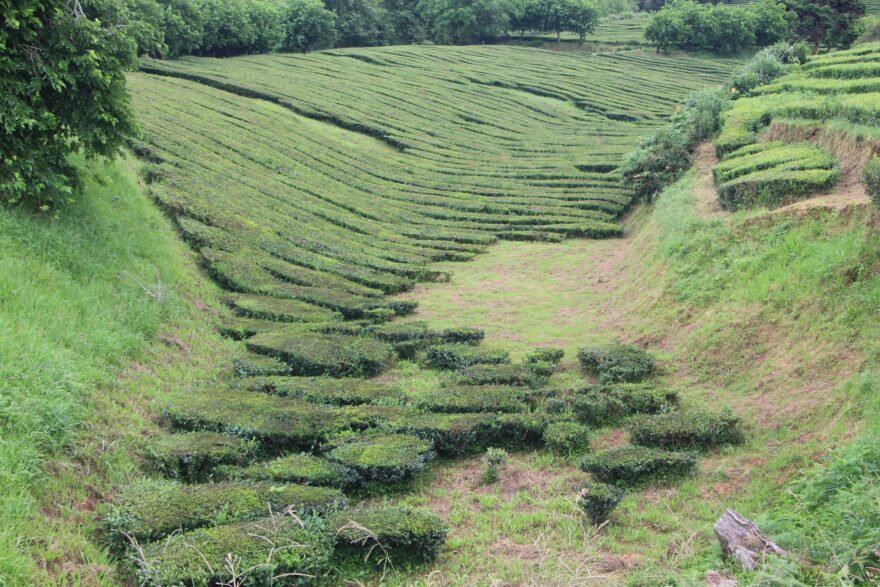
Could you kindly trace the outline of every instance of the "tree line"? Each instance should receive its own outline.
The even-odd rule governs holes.
[[[845,47],[852,43],[861,33],[860,19],[866,15],[865,0],[760,0],[748,4],[734,5],[688,0],[672,0],[664,3],[651,19],[646,29],[645,38],[660,50],[677,49],[711,51],[721,53],[735,53],[752,46],[766,46],[798,37],[809,42],[817,52],[821,46]],[[646,4],[663,0],[645,0]]]
[[[332,47],[373,46],[431,42],[446,44],[462,44],[492,42],[514,31],[531,31],[551,33],[573,32],[582,39],[593,30],[599,16],[632,8],[631,0],[123,0],[119,16],[124,20],[136,43],[138,54],[169,59],[188,54],[222,57],[242,54],[278,51],[309,51]]]

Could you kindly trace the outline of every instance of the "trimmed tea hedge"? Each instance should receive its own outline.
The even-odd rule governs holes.
[[[225,472],[232,478],[248,479],[278,483],[294,483],[315,486],[323,486],[339,488],[345,488],[355,485],[359,478],[356,472],[345,466],[307,453],[296,453],[287,455],[266,461],[254,463],[246,467],[238,469],[226,469]]]
[[[867,165],[864,171],[862,180],[866,188],[868,195],[875,207],[880,208],[880,157],[874,155]]]
[[[216,389],[178,397],[166,407],[165,414],[175,428],[190,430],[208,430],[219,431],[259,441],[266,450],[291,449],[310,449],[320,444],[331,435],[350,428],[357,424],[357,419],[336,407],[256,393],[248,393],[227,389]]]
[[[432,345],[447,343],[456,343],[477,344],[484,338],[485,334],[482,330],[466,328],[447,329],[439,331],[430,329],[425,321],[418,321],[414,322],[394,322],[371,327],[368,332],[380,340],[390,343],[401,358],[411,359],[415,357],[418,351]]]
[[[231,306],[241,315],[254,318],[284,322],[317,322],[322,323],[342,320],[342,314],[323,307],[297,300],[247,294],[236,294],[227,298],[227,303]]]
[[[652,414],[671,409],[677,405],[678,397],[674,392],[655,388],[647,384],[627,384],[605,385],[599,384],[586,387],[575,391],[570,399],[570,408],[578,422],[594,426],[603,426],[615,423],[628,416],[636,414]]]
[[[403,507],[381,506],[383,507],[348,509],[333,515],[329,521],[330,527],[336,530],[338,548],[341,553],[355,556],[362,560],[366,558],[378,565],[383,565],[382,557],[386,554],[393,565],[419,564],[432,562],[438,555],[447,535],[447,528],[441,519],[434,514],[426,511]],[[382,548],[375,548],[378,541]]]
[[[278,583],[277,577],[284,575],[287,584],[310,584],[314,576],[327,568],[334,551],[334,535],[327,530],[324,521],[318,518],[306,518],[303,524],[291,516],[281,515],[255,521],[198,529],[190,532],[173,534],[167,538],[143,546],[142,556],[137,559],[139,581],[144,585],[163,587],[182,585],[204,586],[230,583],[233,578],[250,587],[275,587]],[[228,566],[229,556],[235,561],[236,577]]]
[[[276,358],[248,352],[245,356],[233,359],[233,371],[236,376],[241,377],[264,376],[279,376],[289,374],[291,370],[290,366]]]
[[[131,538],[142,543],[162,538],[178,530],[188,531],[201,527],[219,525],[265,517],[273,513],[278,514],[288,510],[301,516],[313,513],[325,513],[342,508],[346,504],[342,493],[336,489],[298,485],[277,486],[264,483],[216,483],[184,485],[174,482],[145,481],[128,486],[117,493],[113,503],[102,516],[102,525],[110,542],[118,547],[127,546]]]
[[[561,361],[564,356],[564,351],[565,350],[553,347],[540,347],[529,352],[524,356],[524,364],[531,364],[548,363],[556,365]]]
[[[509,386],[489,386],[460,385],[440,388],[418,393],[410,402],[418,408],[428,411],[445,413],[508,412],[529,412],[529,405],[522,400],[528,398],[528,392],[520,388]]]
[[[355,471],[364,483],[397,483],[408,479],[425,468],[425,463],[433,457],[432,442],[411,435],[399,434],[369,434],[344,438],[331,442],[328,446],[327,458]]]
[[[630,424],[630,433],[633,443],[644,446],[657,447],[674,450],[706,449],[729,444],[741,444],[744,440],[744,434],[740,426],[741,422],[740,418],[728,412],[717,414],[702,412],[688,412],[643,416]]]
[[[583,454],[590,451],[590,428],[576,422],[570,422],[564,421],[551,423],[546,426],[543,436],[545,446],[553,452],[566,456]]]
[[[277,357],[291,366],[291,373],[295,375],[370,376],[380,373],[392,362],[395,355],[391,346],[371,338],[339,335],[323,335],[315,334],[289,335],[282,333],[263,333],[248,339],[247,344],[248,349],[257,353]]]
[[[402,403],[403,396],[399,389],[391,386],[361,379],[349,378],[314,377],[264,377],[247,379],[240,387],[248,390],[274,394],[279,396],[300,399],[312,402],[342,406],[375,403],[386,405]]]
[[[210,477],[212,469],[219,465],[241,465],[253,457],[255,446],[252,442],[239,438],[232,437],[213,432],[193,432],[191,433],[157,435],[148,439],[144,447],[144,456],[149,469],[170,478],[192,481],[204,480]]]
[[[592,473],[599,481],[623,485],[634,485],[653,480],[685,476],[693,472],[696,465],[695,456],[689,453],[668,451],[638,446],[628,446],[613,449],[587,456],[579,462],[580,468],[586,472]]]
[[[509,363],[509,351],[498,349],[489,349],[462,343],[448,343],[429,347],[426,352],[426,359],[428,364],[435,368],[447,370],[458,370],[478,364],[492,364]]]
[[[579,493],[576,499],[577,506],[588,516],[590,522],[597,525],[606,522],[610,515],[617,507],[625,495],[625,491],[615,486],[603,483],[588,483]]]
[[[415,416],[406,416],[386,421],[380,428],[393,432],[412,434],[432,442],[435,451],[440,455],[446,457],[458,457],[475,453],[485,449],[496,437],[499,426],[498,417],[494,414],[422,414]]]
[[[647,352],[642,349],[629,345],[617,344],[610,344],[580,349],[578,353],[578,358],[584,370],[589,374],[599,379],[602,383],[625,382],[639,382],[648,378],[654,373],[655,365],[653,357]]]

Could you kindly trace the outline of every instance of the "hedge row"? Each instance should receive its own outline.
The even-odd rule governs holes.
[[[202,481],[210,478],[213,469],[219,465],[240,465],[253,458],[256,447],[254,443],[244,439],[224,435],[214,432],[193,432],[180,434],[163,434],[152,437],[145,442],[144,455],[148,469],[169,478],[190,481]]]
[[[590,451],[590,428],[576,422],[566,421],[549,423],[545,429],[543,435],[545,446],[553,452],[566,456],[579,455]]]
[[[429,366],[439,369],[448,370],[457,370],[480,364],[497,364],[508,363],[510,360],[508,351],[500,349],[489,349],[462,343],[448,343],[429,347],[426,351],[426,361]]]
[[[402,434],[363,434],[350,437],[344,437],[333,441],[324,447],[328,459],[356,472],[362,482],[369,485],[398,483],[409,479],[414,475],[424,469],[425,465],[434,455],[432,442],[415,436]]]
[[[307,453],[293,453],[273,459],[254,463],[244,467],[221,467],[216,470],[227,478],[257,481],[267,481],[275,483],[293,483],[314,486],[322,486],[345,489],[356,485],[359,481],[359,475],[350,468],[338,463]]]
[[[694,471],[696,464],[695,456],[689,453],[668,451],[638,446],[629,446],[611,449],[584,458],[578,463],[581,469],[594,475],[599,481],[621,485],[638,485],[649,481],[667,479],[689,475]]]
[[[297,300],[247,294],[237,294],[227,297],[226,302],[240,315],[259,319],[272,320],[282,322],[314,322],[323,323],[342,320],[343,316],[339,313],[324,307]]]
[[[187,531],[202,527],[219,525],[265,517],[272,513],[293,512],[301,516],[313,513],[325,513],[344,507],[345,500],[341,492],[335,489],[297,485],[274,485],[266,483],[213,483],[185,485],[174,482],[143,481],[126,487],[117,493],[112,503],[101,516],[102,526],[109,542],[117,547],[129,546],[131,540],[143,543],[159,539],[177,531]]]
[[[447,535],[447,528],[441,519],[433,513],[415,509],[388,506],[372,508],[354,508],[341,511],[330,517],[329,525],[336,530],[338,550],[344,555],[352,555],[361,561],[366,560],[382,567],[387,562],[398,566],[433,562],[438,555]]]
[[[836,169],[779,170],[773,169],[756,172],[722,184],[718,189],[719,199],[723,207],[730,210],[737,210],[761,206],[774,208],[832,188],[837,181],[840,172]]]
[[[339,335],[304,334],[295,336],[275,332],[259,334],[247,340],[248,349],[257,353],[277,357],[291,366],[291,373],[295,375],[369,376],[378,374],[391,364],[395,356],[393,348],[389,345],[370,338]]]
[[[504,385],[524,387],[538,385],[543,381],[544,377],[536,373],[529,365],[506,363],[498,364],[479,364],[459,369],[455,379],[456,383],[463,385]]]
[[[529,391],[511,386],[487,385],[457,385],[434,389],[419,393],[410,399],[410,403],[423,410],[427,411],[445,413],[470,413],[483,412],[516,413],[529,412],[530,406],[526,402],[529,398]]]
[[[239,387],[251,391],[255,391],[313,402],[340,406],[366,404],[401,404],[404,396],[396,387],[362,379],[321,377],[253,377],[242,382]]]
[[[678,402],[677,394],[645,384],[619,384],[615,385],[595,385],[575,390],[569,401],[571,410],[578,421],[591,426],[604,426],[614,424],[626,417],[636,414],[652,414],[675,408]]]
[[[741,444],[744,440],[744,434],[741,428],[741,419],[729,412],[717,414],[699,412],[680,412],[641,417],[630,425],[630,433],[633,443],[645,446],[677,450],[705,449],[730,444]]]

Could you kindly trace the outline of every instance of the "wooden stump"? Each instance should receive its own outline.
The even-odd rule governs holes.
[[[765,554],[773,554],[779,556],[783,556],[787,553],[774,543],[768,540],[755,524],[732,509],[728,509],[714,526],[714,532],[720,543],[725,557],[734,557],[747,570],[753,570],[757,565],[759,559]]]

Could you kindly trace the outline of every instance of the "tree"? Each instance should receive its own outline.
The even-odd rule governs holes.
[[[385,14],[381,6],[374,0],[324,0],[325,6],[336,14],[337,45],[343,47],[374,46],[386,44],[385,31]]]
[[[761,0],[750,5],[749,10],[754,21],[755,33],[755,41],[758,46],[765,47],[780,42],[789,40],[793,33],[797,16],[794,12],[787,10],[785,4],[778,0]]]
[[[800,38],[810,41],[816,53],[828,37],[844,37],[846,31],[865,15],[866,7],[864,0],[784,0],[786,7],[797,14],[798,22],[796,26],[796,31]]]
[[[579,42],[583,43],[587,34],[594,31],[598,22],[599,13],[596,5],[589,0],[572,0],[569,4],[568,25],[568,30],[577,34],[579,38]]]
[[[576,32],[582,42],[586,34],[594,30],[598,17],[598,11],[594,3],[588,0],[538,0],[538,18],[541,30],[555,33],[559,42],[562,31]]]
[[[119,5],[110,0],[0,0],[4,22],[0,32],[0,171],[0,199],[9,203],[31,205],[47,211],[72,199],[76,185],[76,174],[66,159],[70,153],[81,150],[88,156],[112,156],[117,154],[127,136],[135,132],[134,120],[125,85],[125,72],[135,65],[135,43],[111,16],[122,12]]]
[[[425,20],[431,37],[435,42],[457,44],[474,43],[492,41],[510,29],[511,4],[506,0],[421,0],[418,5],[418,10]]]
[[[321,0],[290,0],[286,8],[286,13],[284,25],[284,38],[281,46],[281,50],[306,52],[313,50],[332,46],[336,38],[335,15],[332,11],[326,9]]]

